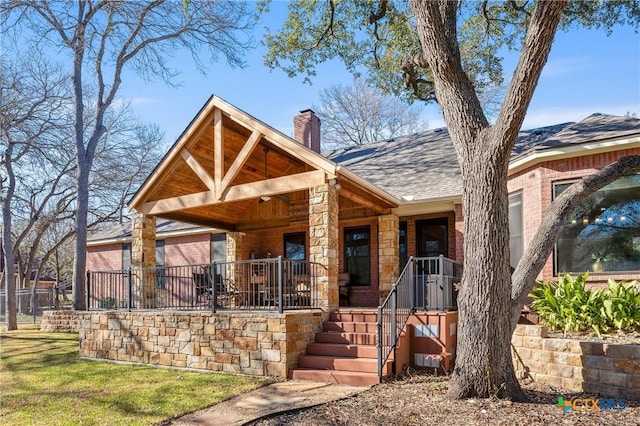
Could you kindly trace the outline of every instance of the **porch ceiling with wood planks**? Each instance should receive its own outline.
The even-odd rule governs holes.
[[[382,214],[397,206],[397,200],[353,173],[300,144],[219,98],[212,96],[130,201],[130,209],[154,216],[230,230],[277,226],[305,220],[308,213],[308,188],[335,178],[340,184],[340,204],[352,209],[356,206]],[[272,197],[268,202],[261,202],[261,197]]]

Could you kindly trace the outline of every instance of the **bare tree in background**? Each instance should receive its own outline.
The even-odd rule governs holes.
[[[4,56],[1,63],[0,82],[2,97],[0,104],[0,116],[2,147],[2,158],[0,162],[0,196],[2,204],[2,245],[4,249],[6,304],[6,320],[7,330],[17,329],[15,289],[16,291],[15,270],[16,241],[13,234],[13,224],[16,216],[23,212],[35,217],[41,212],[16,203],[16,190],[26,181],[32,181],[43,177],[43,168],[36,167],[44,157],[53,168],[61,160],[63,173],[70,171],[64,164],[64,146],[59,138],[61,129],[68,128],[70,123],[64,107],[70,99],[70,85],[66,74],[59,68],[42,58],[39,52],[29,51],[27,55],[17,58],[15,62],[9,62]],[[50,185],[48,190],[43,187],[34,188],[22,198],[29,200],[37,197],[39,191],[52,193]],[[17,173],[24,164],[24,173]],[[26,172],[30,166],[31,173]]]
[[[353,85],[347,86],[338,83],[323,89],[320,93],[320,104],[311,106],[322,121],[322,144],[324,149],[332,149],[342,147],[365,144],[417,132],[428,128],[428,124],[420,118],[421,108],[409,104],[395,96],[386,94],[379,88],[372,86],[368,86],[364,80],[356,78]]]
[[[107,132],[105,117],[116,101],[125,70],[131,70],[146,79],[158,78],[172,85],[177,72],[168,64],[171,57],[181,49],[189,51],[200,69],[205,68],[201,58],[216,60],[220,54],[231,65],[241,66],[244,52],[249,47],[247,31],[253,27],[255,16],[248,10],[249,4],[244,2],[202,1],[175,2],[158,0],[152,2],[131,0],[122,2],[104,1],[50,2],[25,0],[0,3],[0,21],[5,31],[14,30],[12,34],[24,37],[23,43],[37,45],[46,44],[68,58],[71,70],[74,101],[74,126],[73,139],[75,143],[77,169],[76,186],[77,191],[76,238],[73,298],[75,309],[85,309],[84,297],[90,176],[99,142]]]

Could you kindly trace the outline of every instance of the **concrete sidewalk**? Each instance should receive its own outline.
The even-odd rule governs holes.
[[[165,424],[176,426],[205,426],[241,425],[268,415],[296,409],[305,408],[345,398],[362,392],[370,388],[327,383],[292,380],[285,382],[272,384],[238,396],[205,409],[179,418]]]

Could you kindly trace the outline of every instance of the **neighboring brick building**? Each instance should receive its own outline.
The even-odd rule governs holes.
[[[183,223],[166,220],[158,220],[156,227],[156,266],[173,266],[206,264],[216,260],[226,260],[226,235],[219,230]],[[128,268],[131,264],[131,222],[126,222],[92,233],[89,237],[87,245],[87,270],[92,271],[121,270]]]
[[[212,240],[220,243],[220,260],[235,260],[276,256],[295,257],[321,263],[327,260],[328,288],[334,288],[338,273],[350,274],[350,306],[376,306],[393,285],[408,257],[444,256],[462,262],[463,224],[461,204],[462,185],[460,170],[446,129],[437,129],[360,146],[319,154],[319,119],[308,109],[295,118],[295,141],[218,98],[212,97],[133,199],[131,206],[145,217],[163,217],[195,223],[206,223],[221,230],[157,222],[156,264],[171,265],[206,263],[214,260]],[[606,166],[624,155],[640,154],[640,119],[595,114],[578,123],[566,123],[521,132],[512,157],[509,176],[512,265],[516,263],[536,231],[555,193],[564,189],[566,183]],[[591,270],[590,281],[603,282],[609,277],[636,278],[640,269],[640,178],[634,175],[613,183],[582,204],[561,238],[556,251],[547,263],[539,278],[549,279],[564,271],[577,273]],[[129,223],[90,238],[88,258],[88,269],[121,269],[131,262],[127,244],[132,240]],[[209,123],[214,123],[212,132],[196,131]],[[330,307],[337,303],[337,297],[329,293]]]

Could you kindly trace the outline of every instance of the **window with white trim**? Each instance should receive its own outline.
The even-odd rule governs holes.
[[[508,212],[509,218],[509,232],[510,238],[509,242],[510,250],[510,267],[515,268],[523,254],[523,218],[522,197],[522,193],[518,192],[509,196],[509,208]]]

